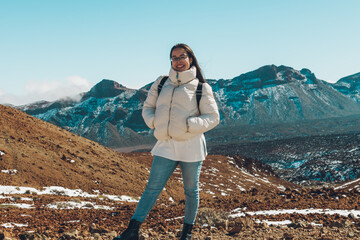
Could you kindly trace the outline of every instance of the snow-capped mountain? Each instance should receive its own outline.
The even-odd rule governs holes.
[[[337,83],[333,85],[333,87],[343,94],[348,96],[359,103],[360,103],[360,73],[359,73],[346,77],[342,78],[336,82]]]
[[[250,124],[260,124],[272,122],[292,122],[313,119],[320,119],[350,115],[359,112],[359,104],[351,100],[346,96],[333,88],[328,83],[318,79],[315,76],[310,70],[306,69],[299,71],[289,67],[283,66],[268,65],[260,68],[254,71],[243,74],[230,80],[220,80],[213,82],[213,88],[223,115],[223,119],[228,119],[232,122],[235,121],[239,123]]]
[[[338,134],[358,134],[360,113],[359,74],[343,78],[334,84],[319,80],[309,69],[296,70],[291,67],[268,65],[228,80],[207,80],[213,89],[219,107],[221,118],[221,124],[206,135],[210,153],[235,154],[254,158],[271,165],[283,177],[291,181],[300,182],[311,180],[322,181],[339,181],[359,177],[360,173],[356,170],[358,166],[358,158],[353,158],[358,152],[355,145],[334,145],[339,139],[327,136]],[[38,102],[17,108],[39,118],[52,123],[77,134],[113,148],[139,146],[148,150],[155,140],[143,120],[141,110],[152,82],[137,90],[128,88],[114,81],[105,79],[93,87],[90,91],[82,94],[75,100],[69,98],[51,102]],[[319,145],[313,136],[322,136]],[[292,148],[285,147],[292,142],[296,141]],[[316,146],[324,146],[321,150]],[[274,149],[272,141],[276,143]]]
[[[316,78],[314,74],[308,69],[296,70],[290,67],[282,66],[268,65],[228,80],[207,80],[213,89],[221,114],[221,123],[218,128],[233,130],[233,125],[266,125],[272,123],[295,123],[302,121],[346,116],[360,113],[360,104],[344,94],[331,84]],[[59,126],[77,134],[99,142],[107,146],[120,147],[152,143],[154,139],[150,131],[145,124],[141,115],[141,109],[151,83],[138,90],[128,88],[114,81],[105,79],[93,87],[89,92],[83,93],[80,101],[70,100],[60,100],[52,103],[44,102],[18,107],[19,109],[39,118]],[[221,137],[217,136],[217,140],[221,141]]]
[[[56,109],[55,110],[74,106],[77,102],[78,104],[79,100],[76,100],[69,97],[65,97],[67,98],[60,99],[53,102],[45,101],[40,101],[29,104],[16,107],[18,109],[27,113],[31,115],[38,115],[44,113],[46,113],[54,109]]]
[[[138,144],[151,142],[152,138],[148,133],[146,136],[140,136],[146,128],[146,126],[141,116],[141,108],[146,96],[147,92],[143,90],[128,89],[115,81],[104,79],[93,87],[89,92],[83,94],[81,100],[77,102],[65,102],[61,100],[54,103],[37,103],[19,107],[17,108],[43,120],[47,121],[79,135],[99,142],[104,145],[113,147],[124,146],[130,146]]]

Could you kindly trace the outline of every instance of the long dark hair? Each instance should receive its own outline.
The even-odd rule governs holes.
[[[171,48],[170,55],[170,60],[172,56],[172,51],[177,48],[181,48],[185,50],[189,57],[190,58],[194,59],[193,60],[190,66],[190,67],[195,66],[196,70],[196,76],[199,81],[203,83],[207,82],[205,81],[207,80],[203,77],[201,69],[195,56],[191,48],[187,45],[183,43],[180,43],[175,45]]]

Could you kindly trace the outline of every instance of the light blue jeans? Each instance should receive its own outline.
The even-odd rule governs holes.
[[[140,222],[144,222],[151,209],[152,209],[158,197],[165,186],[168,180],[179,163],[181,168],[184,186],[185,200],[185,215],[184,222],[188,224],[194,224],[199,204],[199,179],[202,161],[194,162],[187,162],[175,161],[165,158],[157,156],[154,156],[148,183],[144,192],[139,202],[135,212],[132,218]]]

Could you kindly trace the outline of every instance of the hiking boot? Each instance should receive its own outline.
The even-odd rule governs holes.
[[[142,223],[136,220],[132,219],[131,218],[128,228],[119,236],[112,239],[115,240],[120,240],[118,239],[125,240],[138,240],[139,238],[139,230],[140,226]]]
[[[191,240],[191,235],[192,235],[191,233],[193,225],[192,224],[188,224],[184,223],[181,235],[180,240]]]

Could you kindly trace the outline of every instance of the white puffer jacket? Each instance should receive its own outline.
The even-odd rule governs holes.
[[[196,91],[199,81],[196,77],[196,67],[191,67],[188,71],[178,72],[171,68],[168,79],[163,86],[159,96],[158,95],[158,86],[161,80],[165,76],[160,76],[153,84],[150,89],[142,111],[142,115],[149,128],[155,128],[154,135],[158,140],[164,140],[173,139],[179,141],[184,141],[203,133],[215,127],[219,122],[219,114],[217,105],[215,101],[211,87],[208,83],[204,83],[202,87],[202,96],[199,105],[201,116],[199,113],[196,97]]]

